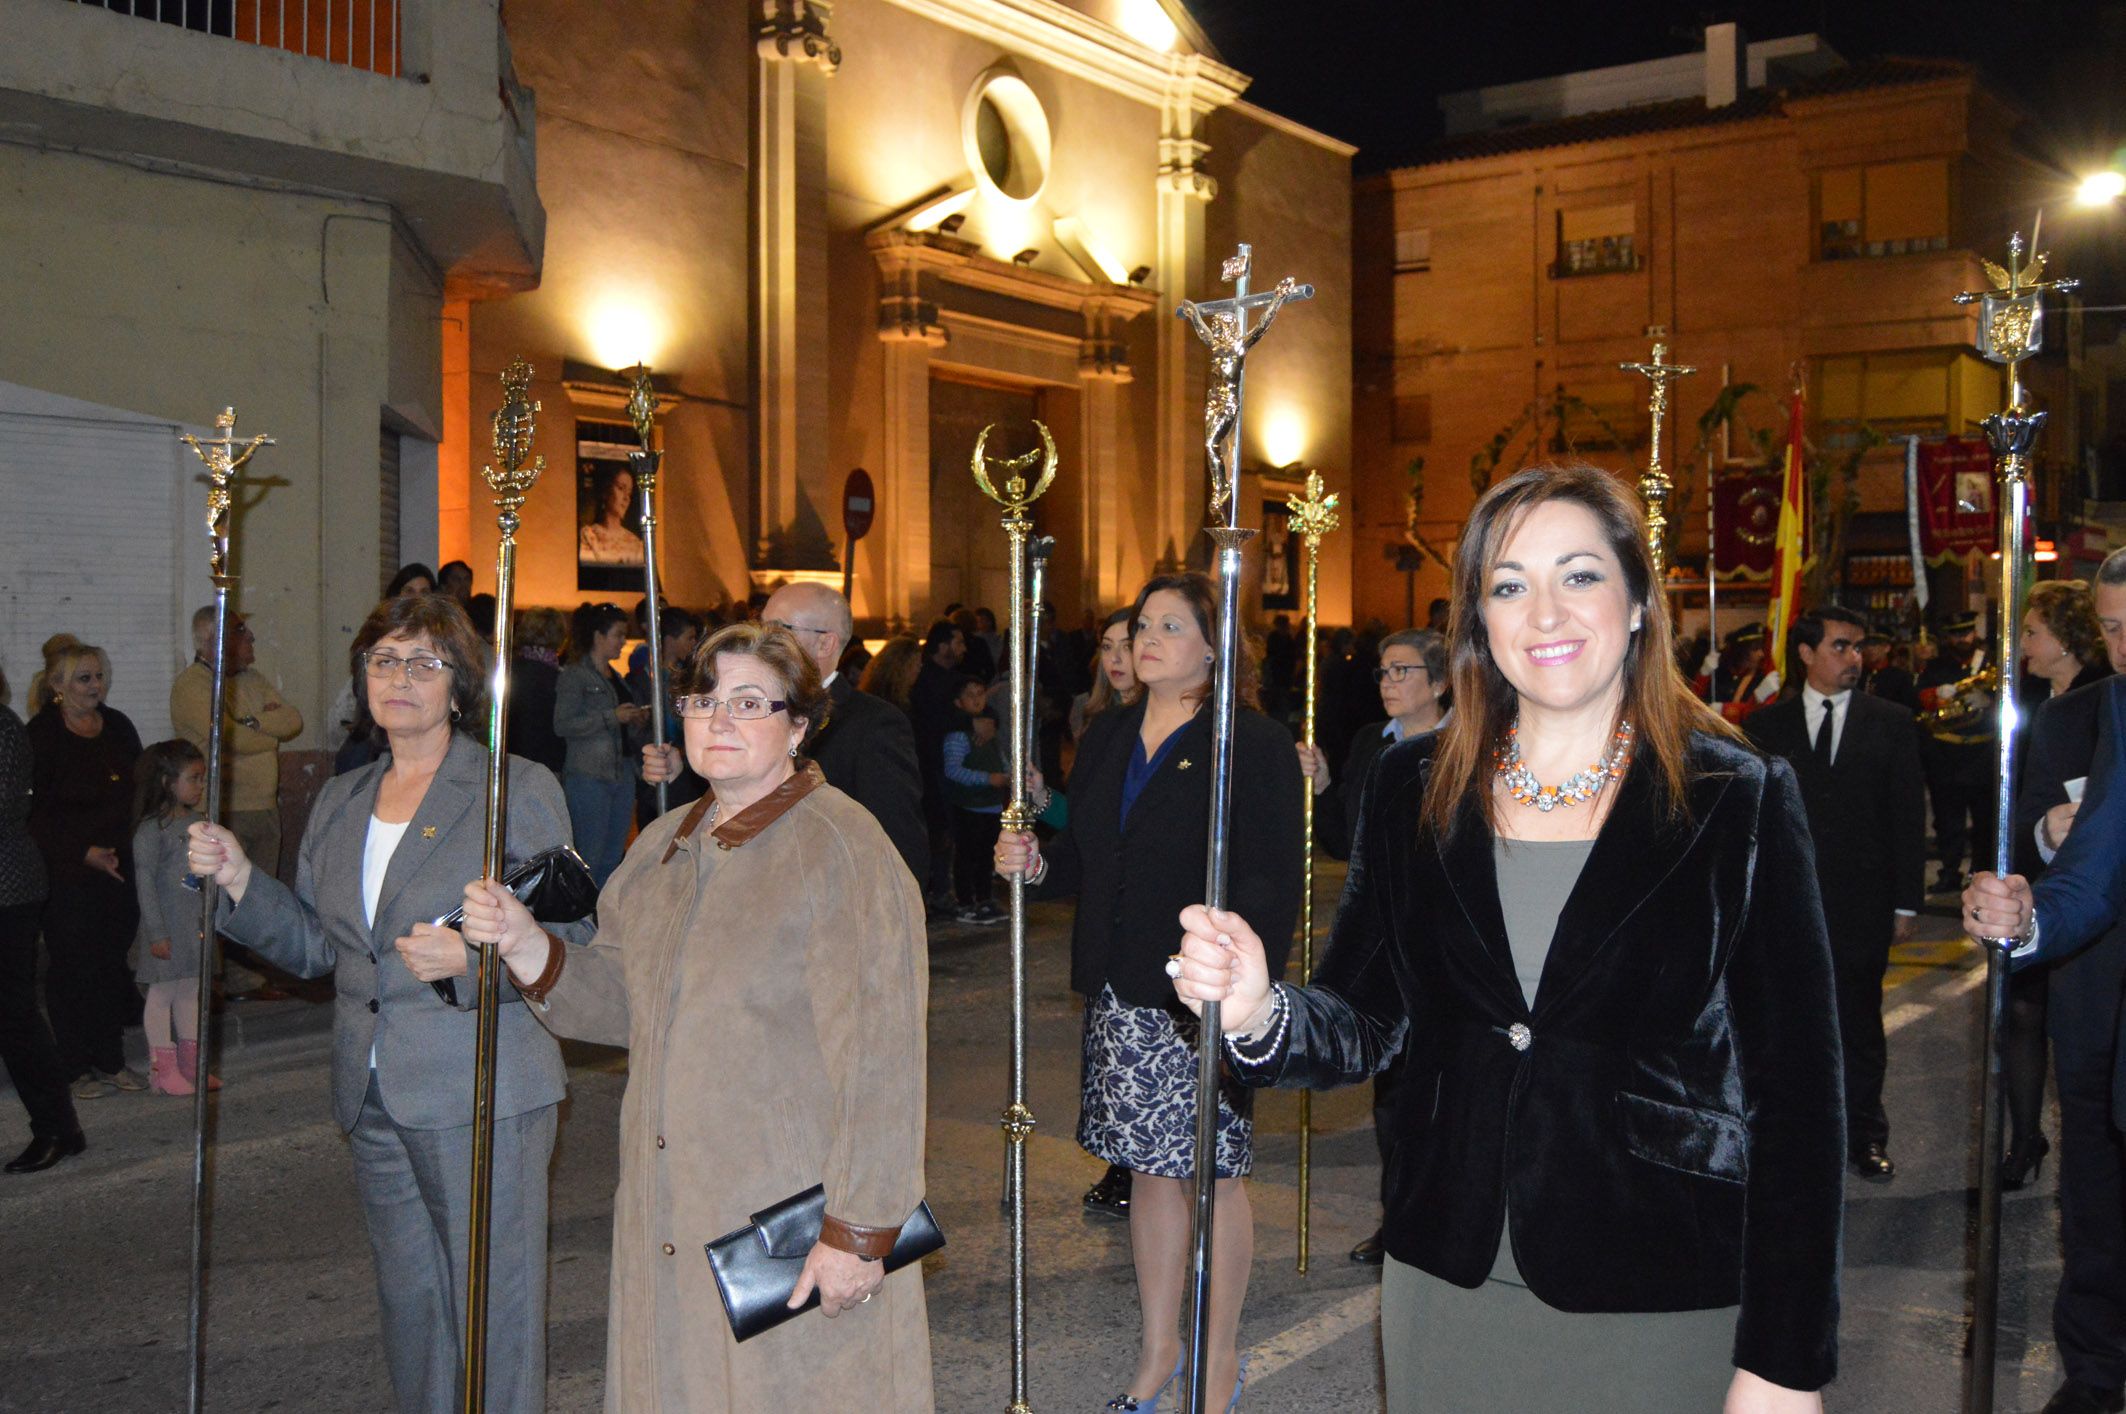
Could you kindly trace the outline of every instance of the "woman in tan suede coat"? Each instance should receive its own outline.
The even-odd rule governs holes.
[[[563,948],[497,885],[468,887],[466,937],[497,942],[516,986],[555,1034],[630,1047],[613,1239],[606,1409],[631,1413],[758,1414],[771,1410],[853,1409],[868,1414],[928,1414],[934,1407],[921,1270],[884,1274],[880,1262],[923,1195],[927,956],[918,890],[881,826],[795,752],[828,701],[814,664],[787,631],[740,623],[711,636],[680,678],[686,757],[713,794],[645,829],[601,895],[595,942]],[[703,1246],[813,1184],[825,1184],[827,1219],[792,1302],[819,1291],[822,1307],[739,1345],[733,1338]]]

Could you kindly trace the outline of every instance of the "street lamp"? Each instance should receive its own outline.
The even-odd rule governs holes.
[[[2085,175],[2077,186],[2075,200],[2079,207],[2092,208],[2109,206],[2126,194],[2126,173],[2113,169],[2104,169]]]

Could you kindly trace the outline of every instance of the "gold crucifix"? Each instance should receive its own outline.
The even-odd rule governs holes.
[[[1666,362],[1667,344],[1655,342],[1650,362],[1628,362],[1619,364],[1619,369],[1644,375],[1650,382],[1651,431],[1648,466],[1638,485],[1647,510],[1648,542],[1657,587],[1665,579],[1667,520],[1671,483],[1662,462],[1662,437],[1672,383],[1697,371],[1695,367]]]
[[[276,444],[269,434],[257,434],[239,446],[234,430],[238,418],[232,407],[225,407],[214,420],[219,435],[205,440],[186,433],[180,437],[204,463],[210,483],[205,524],[210,544],[210,577],[220,586],[227,577],[228,519],[232,503],[229,483],[259,448]]]

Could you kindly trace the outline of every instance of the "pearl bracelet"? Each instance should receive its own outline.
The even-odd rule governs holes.
[[[1291,1006],[1286,989],[1280,984],[1272,984],[1272,1016],[1260,1035],[1229,1034],[1223,1039],[1233,1059],[1241,1065],[1260,1066],[1274,1060],[1283,1049],[1289,1029]]]

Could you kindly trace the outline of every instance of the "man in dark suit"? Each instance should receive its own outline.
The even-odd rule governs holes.
[[[2098,944],[2053,966],[2047,979],[2048,1017],[2060,1110],[2061,1157],[2058,1174],[2063,1272],[2053,1311],[2055,1338],[2066,1380],[2046,1409],[2048,1414],[2126,1409],[2126,1157],[2112,1123],[2122,1003],[2126,998],[2126,930],[2114,925]],[[2091,683],[2045,702],[2032,722],[2023,757],[2014,827],[2019,868],[2033,878],[2064,849],[2097,754],[2105,684]],[[2093,587],[2096,606],[2113,670],[2126,670],[2126,550],[2107,558]]]
[[[763,609],[763,623],[788,629],[817,663],[832,703],[825,726],[808,740],[806,752],[820,766],[829,783],[852,797],[877,819],[918,882],[926,877],[931,856],[923,814],[923,785],[917,762],[915,737],[908,717],[890,702],[861,690],[836,668],[853,634],[853,618],[846,598],[826,585],[800,582],[777,588]]]
[[[1957,685],[1991,665],[1991,652],[1978,641],[1979,615],[1961,612],[1941,623],[1939,651],[1916,678],[1923,708],[1939,708],[1963,702],[1972,710],[1929,728],[1924,754],[1940,872],[1934,892],[1954,891],[1968,855],[1974,867],[1990,865],[1995,858],[1995,809],[1993,798],[1997,733],[1991,695],[1958,689]]]
[[[1862,640],[1863,663],[1859,691],[1888,700],[1906,708],[1916,716],[1920,709],[1916,679],[1911,671],[1890,661],[1892,642],[1887,636],[1871,633]]]
[[[1850,610],[1830,606],[1802,615],[1791,632],[1805,677],[1801,690],[1751,715],[1746,730],[1762,749],[1784,756],[1795,766],[1815,846],[1815,862],[1836,972],[1846,1095],[1849,1163],[1858,1175],[1879,1183],[1894,1178],[1895,1167],[1887,1154],[1888,1121],[1882,1102],[1886,1049],[1881,1012],[1882,983],[1892,942],[1907,939],[1922,896],[1924,865],[1923,784],[1914,718],[1900,706],[1856,692],[1864,621]]]

